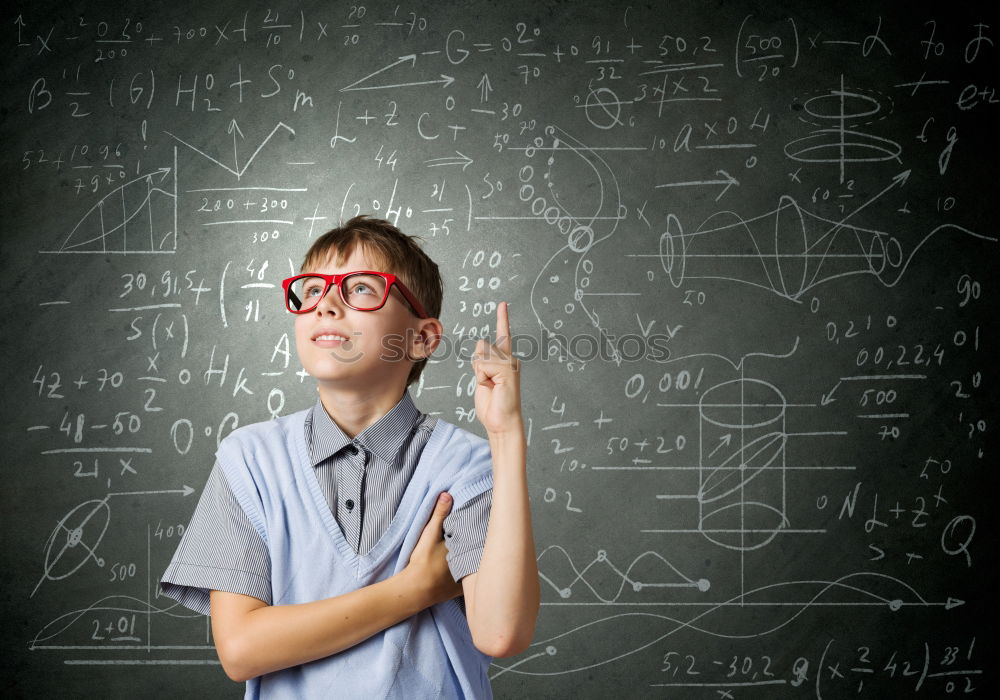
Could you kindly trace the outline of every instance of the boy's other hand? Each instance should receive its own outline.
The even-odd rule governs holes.
[[[417,584],[425,589],[429,598],[428,606],[449,600],[463,594],[462,584],[454,580],[447,562],[447,548],[444,542],[443,522],[451,509],[452,501],[449,493],[443,501],[439,498],[423,531],[409,558],[405,571],[410,573]]]

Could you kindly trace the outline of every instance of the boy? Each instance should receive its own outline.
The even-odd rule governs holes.
[[[220,442],[209,483],[160,586],[164,594],[201,613],[209,607],[217,652],[228,677],[247,682],[245,697],[428,698],[493,697],[486,672],[492,657],[516,655],[529,645],[538,613],[539,589],[525,473],[526,446],[520,408],[518,359],[511,356],[506,304],[498,305],[496,345],[480,339],[472,362],[477,380],[475,406],[490,440],[416,411],[408,394],[444,331],[438,318],[443,287],[436,264],[407,236],[384,220],[358,216],[318,238],[307,252],[300,273],[282,283],[286,309],[294,314],[297,352],[305,370],[316,379],[319,397],[314,408],[236,429]]]

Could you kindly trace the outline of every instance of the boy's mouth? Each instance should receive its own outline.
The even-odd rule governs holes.
[[[313,342],[322,347],[337,347],[343,344],[349,345],[350,341],[349,339],[334,335],[321,335],[313,339]]]
[[[342,343],[349,345],[351,341],[346,334],[331,328],[321,328],[312,334],[312,341],[321,347],[328,348],[337,347]]]
[[[350,345],[351,341],[338,338],[333,338],[329,336],[323,336],[313,341],[322,348],[333,348],[338,347],[342,344]]]

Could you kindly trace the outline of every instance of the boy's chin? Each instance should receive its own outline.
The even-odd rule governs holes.
[[[363,370],[359,367],[344,366],[339,368],[314,368],[305,370],[317,383],[318,387],[323,387],[331,389],[359,389],[369,392],[385,390],[395,391],[396,387],[392,381],[388,370],[376,368],[367,368]],[[399,378],[398,386],[404,386],[407,374]]]
[[[345,367],[332,370],[328,368],[312,371],[307,370],[308,374],[313,377],[316,381],[330,384],[334,383],[341,384],[356,384],[371,383],[372,380],[370,376],[360,376],[357,372],[352,372],[349,367]]]

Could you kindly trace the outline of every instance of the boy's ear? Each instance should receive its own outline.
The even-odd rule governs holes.
[[[421,319],[412,336],[412,340],[408,349],[411,359],[417,361],[430,357],[441,341],[443,334],[443,326],[437,318],[428,319]]]

